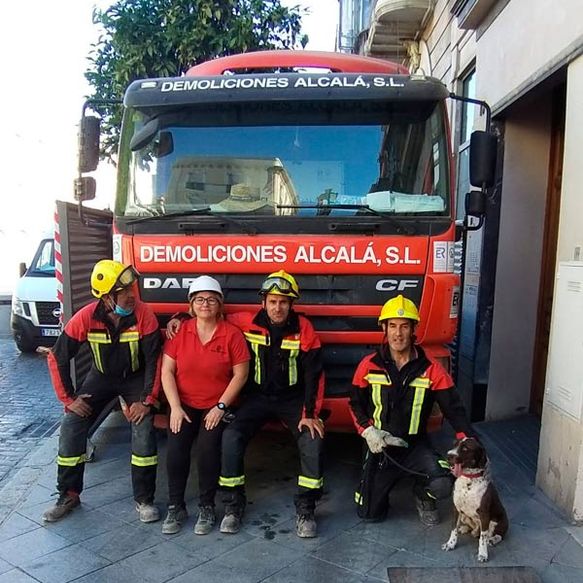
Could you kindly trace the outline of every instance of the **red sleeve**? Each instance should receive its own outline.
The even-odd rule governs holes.
[[[87,341],[87,333],[91,326],[91,322],[93,314],[97,306],[97,302],[92,302],[85,306],[75,313],[67,323],[65,326],[63,331],[72,339],[80,343]]]
[[[368,371],[369,359],[368,357],[365,357],[359,364],[354,374],[352,382],[353,385],[360,388],[365,388],[368,386],[368,382],[364,379]]]
[[[147,305],[140,301],[138,305],[137,315],[140,320],[138,324],[140,331],[143,336],[147,335],[159,329],[159,324],[157,319],[152,309]]]
[[[232,365],[233,366],[250,361],[250,355],[244,335],[239,329],[234,326],[230,326],[230,334],[228,346],[229,353]]]
[[[247,331],[249,328],[254,316],[254,314],[250,312],[235,312],[233,313],[227,314],[226,318],[227,322],[233,325],[243,331]]]
[[[178,333],[174,338],[170,339],[166,339],[166,340],[163,346],[163,354],[167,355],[173,359],[177,361],[178,345],[178,341],[181,335],[180,333],[182,329]]]
[[[442,390],[451,389],[454,385],[453,379],[451,377],[447,372],[442,365],[437,362],[433,361],[426,371],[426,375],[431,381],[431,390]]]
[[[321,344],[320,340],[311,323],[308,319],[299,315],[300,325],[301,351],[308,352],[311,350],[321,348]]]

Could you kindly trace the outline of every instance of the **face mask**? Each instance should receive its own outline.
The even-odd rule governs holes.
[[[126,309],[116,304],[114,310],[113,310],[115,314],[123,317],[127,317],[133,313],[133,309]]]

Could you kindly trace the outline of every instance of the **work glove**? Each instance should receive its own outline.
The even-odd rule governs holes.
[[[366,441],[369,448],[372,453],[381,453],[384,447],[388,446],[405,447],[409,447],[406,441],[398,437],[394,437],[391,433],[373,426],[370,426],[364,430],[361,435]]]

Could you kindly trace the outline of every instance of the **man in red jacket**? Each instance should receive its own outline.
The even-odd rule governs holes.
[[[159,519],[159,510],[153,505],[157,464],[157,447],[151,408],[159,390],[159,360],[161,341],[157,319],[149,307],[137,300],[135,293],[136,272],[132,268],[111,260],[102,260],[95,265],[91,277],[91,292],[98,299],[80,310],[70,319],[48,357],[50,375],[57,396],[65,407],[65,415],[61,424],[58,457],[58,501],[42,515],[45,522],[52,522],[62,519],[81,503],[79,497],[83,488],[86,442],[89,429],[109,402],[120,395],[129,406],[127,414],[132,426],[132,480],[136,509],[142,522],[152,522]],[[85,343],[90,345],[92,360],[91,369],[80,387],[74,388],[70,373],[70,361]]]
[[[224,431],[221,475],[218,483],[225,492],[225,515],[219,528],[224,533],[235,533],[239,531],[246,502],[243,460],[247,444],[266,421],[276,419],[283,421],[295,440],[299,449],[301,472],[298,478],[298,489],[295,499],[297,536],[304,538],[315,537],[317,528],[314,516],[316,501],[321,497],[323,481],[322,474],[322,445],[324,434],[324,425],[318,416],[323,396],[322,365],[320,355],[320,342],[310,322],[293,311],[293,303],[299,296],[299,288],[294,277],[282,270],[268,275],[261,288],[262,308],[256,313],[237,313],[229,320],[243,330],[251,352],[250,371],[242,402],[234,420]]]
[[[366,440],[367,448],[360,487],[355,495],[359,516],[366,519],[383,520],[389,508],[389,493],[398,480],[413,475],[416,504],[421,522],[428,526],[438,524],[439,518],[435,501],[449,496],[453,481],[447,461],[431,448],[426,435],[427,423],[435,401],[460,438],[473,433],[460,398],[450,376],[440,364],[427,356],[421,346],[415,344],[415,328],[419,320],[419,313],[413,302],[400,295],[384,303],[379,319],[384,335],[383,342],[377,351],[365,357],[358,366],[354,376],[350,402],[351,411],[358,433]]]

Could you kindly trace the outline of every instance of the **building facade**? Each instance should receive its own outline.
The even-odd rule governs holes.
[[[352,51],[400,62],[442,80],[452,92],[485,100],[492,108],[494,128],[500,138],[496,186],[489,192],[485,227],[467,237],[464,252],[463,314],[457,353],[457,382],[474,420],[508,418],[531,412],[542,419],[537,483],[573,520],[583,521],[583,336],[568,323],[579,318],[583,325],[583,255],[583,95],[583,0],[382,0],[341,2],[340,36],[351,26]],[[484,127],[479,108],[452,101],[450,107],[453,147],[456,158],[458,198],[460,204],[468,188],[467,163],[470,131]],[[347,4],[352,5],[354,21],[348,19]],[[458,217],[463,215],[463,206],[458,203]]]

